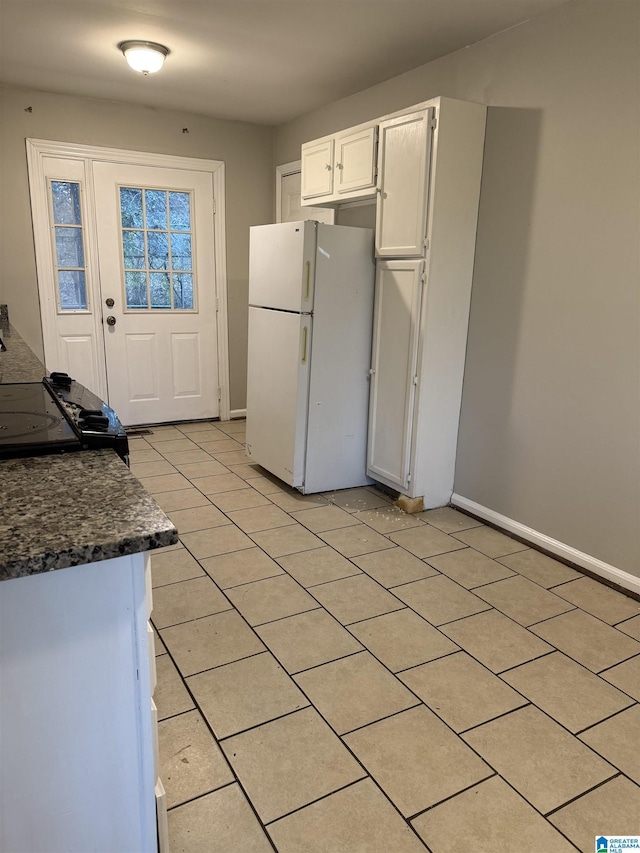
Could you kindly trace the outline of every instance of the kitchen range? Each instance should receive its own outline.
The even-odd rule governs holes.
[[[123,461],[128,462],[128,441],[125,430],[114,411],[91,392],[64,373],[53,373],[39,382],[0,384],[0,459],[106,448],[113,448]]]

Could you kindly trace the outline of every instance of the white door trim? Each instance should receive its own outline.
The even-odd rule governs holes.
[[[299,160],[276,166],[275,174],[276,178],[275,195],[275,223],[281,223],[282,192],[282,179],[288,175],[301,172],[301,161]]]
[[[216,208],[214,218],[214,244],[215,282],[217,302],[217,337],[220,395],[220,420],[228,420],[230,416],[228,313],[226,262],[225,169],[224,161],[192,158],[38,139],[26,138],[26,144],[38,284],[41,306],[41,319],[45,351],[49,342],[53,339],[52,317],[46,307],[45,280],[49,275],[51,248],[47,208],[43,201],[47,199],[47,188],[43,160],[46,156],[83,160],[86,164],[85,185],[90,198],[93,192],[89,166],[90,161],[105,161],[135,165],[210,172],[212,176]],[[86,238],[94,250],[97,244],[95,222],[86,220]],[[105,375],[103,351],[101,373]],[[91,250],[90,256],[97,259],[97,252]],[[106,396],[106,386],[101,391],[102,397]]]

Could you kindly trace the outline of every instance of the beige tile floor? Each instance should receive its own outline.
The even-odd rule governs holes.
[[[131,440],[132,469],[178,526],[181,543],[152,555],[161,773],[167,791],[171,853],[460,853],[506,850],[592,853],[595,835],[640,834],[640,603],[448,507],[406,517],[373,487],[302,497],[244,457],[244,423],[236,421],[165,426]]]

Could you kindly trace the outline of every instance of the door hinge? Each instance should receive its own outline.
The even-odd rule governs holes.
[[[428,250],[430,246],[430,242],[428,237],[425,237],[424,242],[423,241],[424,248]]]
[[[434,116],[431,120],[430,125],[431,129],[435,129],[437,126],[437,118]]]
[[[413,384],[416,385],[418,384],[418,375],[414,375],[413,380]]]
[[[215,297],[215,308],[216,314],[219,310],[219,298],[217,297]]]
[[[213,206],[213,214],[215,215],[217,211],[216,199],[214,196],[212,200]]]
[[[221,399],[221,389],[220,386],[217,390],[217,398],[219,402]]]
[[[411,481],[412,477],[411,473],[408,473],[407,476],[407,483],[408,485]]]
[[[420,277],[420,280],[423,285],[426,283],[426,277],[427,279],[426,272],[423,272]]]

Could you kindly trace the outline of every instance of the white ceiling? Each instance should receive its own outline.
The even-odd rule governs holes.
[[[48,91],[117,100],[265,124],[277,124],[478,41],[560,5],[568,0],[0,0],[0,82]],[[127,39],[142,39],[163,43],[172,51],[162,71],[144,78],[129,69],[116,44]]]

